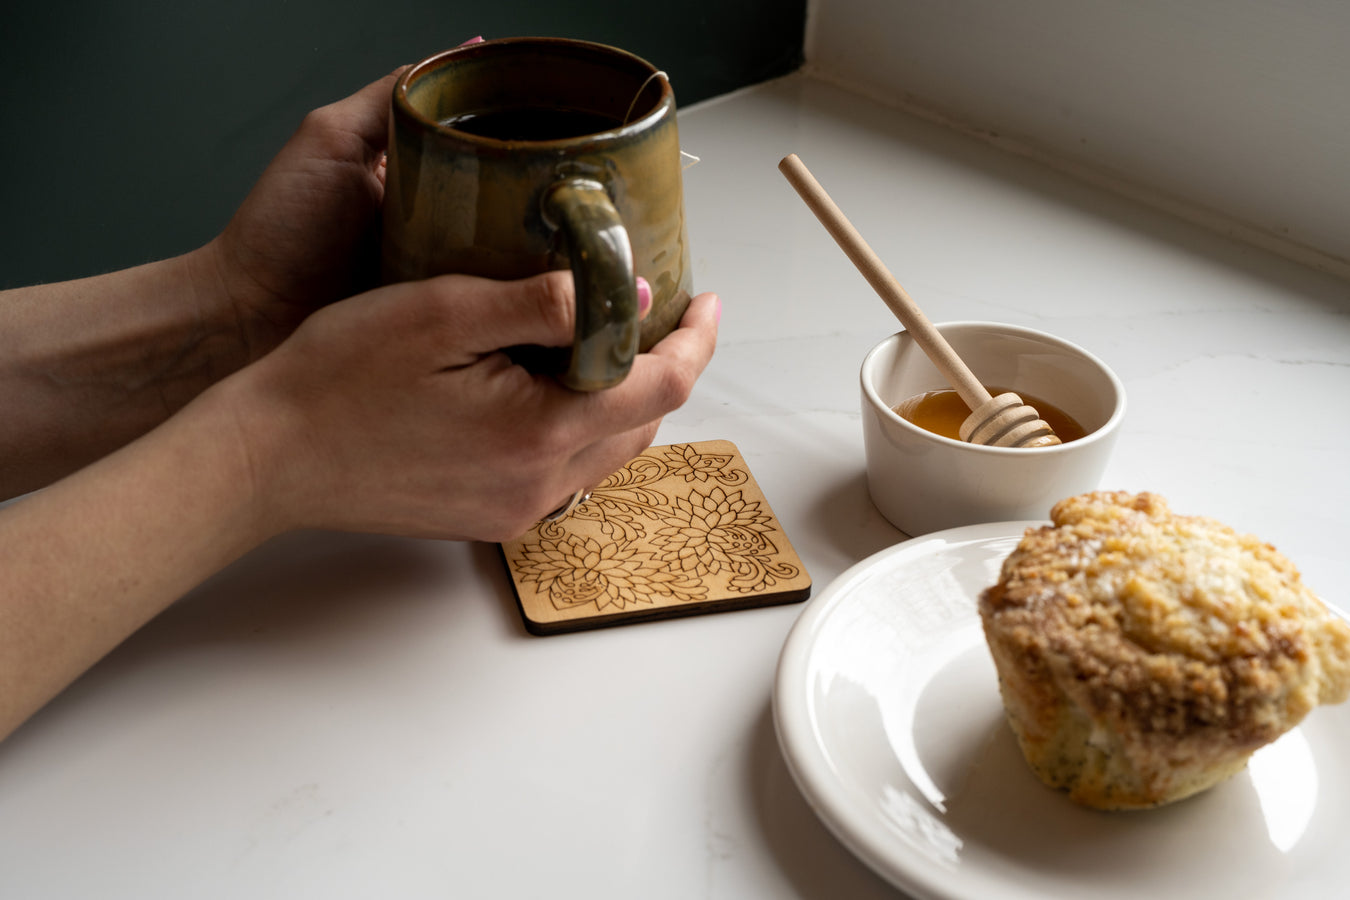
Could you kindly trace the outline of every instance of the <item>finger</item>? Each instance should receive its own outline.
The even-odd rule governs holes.
[[[301,134],[310,146],[310,152],[322,158],[345,159],[362,162],[374,171],[383,157],[386,145],[391,94],[395,83],[406,67],[402,67],[345,98],[312,111],[301,126]]]
[[[383,149],[387,142],[388,117],[393,89],[398,79],[409,66],[401,66],[382,78],[367,85],[355,93],[333,105],[338,107],[348,128],[369,145]]]
[[[571,467],[577,476],[577,483],[589,489],[595,487],[651,446],[661,422],[659,418],[634,428],[593,442],[573,457]]]
[[[570,344],[574,336],[576,301],[573,277],[570,270],[558,270],[510,282],[469,278],[453,287],[464,292],[460,302],[459,314],[475,317],[473,334],[478,335],[479,350],[486,351],[517,344],[533,344],[558,347]],[[646,279],[639,276],[636,280],[639,320],[645,319],[652,309],[653,291]]]
[[[713,292],[705,292],[692,299],[682,318],[678,329],[655,346],[651,352],[658,352],[660,347],[675,336],[677,342],[691,339],[691,334],[681,334],[688,328],[700,339],[709,345],[703,348],[709,360],[715,348],[718,327],[720,323],[722,304],[720,297]],[[672,347],[665,352],[685,352],[682,348]]]
[[[624,385],[631,381],[636,391],[660,394],[659,381],[674,379],[682,403],[693,383],[710,362],[715,351],[721,311],[721,299],[714,293],[705,293],[697,296],[691,301],[678,327],[654,346],[648,353],[640,355],[635,361],[634,367]],[[657,382],[655,388],[650,382]]]
[[[603,391],[573,394],[570,404],[558,404],[572,422],[587,429],[589,434],[616,434],[651,425],[684,404],[715,350],[720,301],[715,294],[707,293],[694,298],[676,330],[659,342],[650,352],[638,355],[627,377],[618,385]]]
[[[652,445],[660,423],[659,419],[633,429],[596,440],[582,448],[560,469],[553,494],[558,500],[533,516],[530,524],[565,504],[575,492],[592,490]]]

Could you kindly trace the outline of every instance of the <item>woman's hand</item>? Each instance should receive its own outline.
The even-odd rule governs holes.
[[[574,299],[570,272],[554,272],[511,283],[455,275],[388,286],[317,311],[278,349],[222,386],[254,473],[253,489],[272,531],[317,527],[460,539],[503,540],[518,536],[576,491],[598,483],[651,444],[661,417],[682,404],[714,351],[719,300],[709,293],[695,298],[678,329],[636,361],[627,379],[613,389],[581,394],[514,364],[500,348],[523,344],[563,346],[572,341]]]
[[[313,310],[370,288],[377,284],[379,216],[384,193],[384,155],[392,90],[401,69],[342,100],[311,112],[259,179],[221,235],[203,249],[211,263],[206,270],[235,309],[242,333],[255,359],[279,343]]]

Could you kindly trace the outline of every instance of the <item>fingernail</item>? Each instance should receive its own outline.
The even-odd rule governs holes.
[[[481,36],[476,36],[474,37],[462,42],[459,46],[466,46],[482,42],[484,42],[484,38]]]
[[[716,300],[715,305],[715,321],[720,322],[722,311],[722,302],[719,295]]]
[[[636,284],[639,315],[644,316],[649,312],[652,304],[652,291],[650,285],[645,278],[638,276],[636,279]]]

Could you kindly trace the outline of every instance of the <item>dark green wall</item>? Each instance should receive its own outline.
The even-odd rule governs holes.
[[[179,253],[209,240],[222,226],[262,168],[307,112],[403,65],[474,36],[550,35],[581,38],[622,46],[667,70],[682,106],[787,73],[800,66],[806,0],[697,0],[662,4],[605,0],[452,3],[427,0],[84,0],[10,3],[0,18],[0,211],[0,288],[77,277]]]

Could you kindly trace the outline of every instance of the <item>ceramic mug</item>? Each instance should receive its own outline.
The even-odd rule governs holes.
[[[382,244],[382,262],[385,281],[413,280],[451,272],[512,280],[570,266],[578,295],[573,346],[556,360],[537,347],[527,366],[557,370],[562,382],[578,390],[599,390],[622,381],[635,358],[675,327],[691,299],[692,281],[683,207],[682,168],[673,91],[667,78],[652,65],[620,48],[559,38],[509,38],[469,44],[435,55],[410,68],[399,78],[393,92]],[[644,277],[652,287],[652,309],[640,323],[635,277]]]

